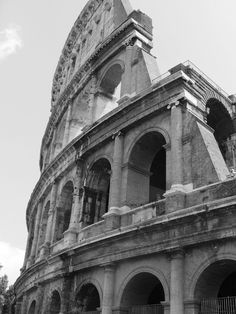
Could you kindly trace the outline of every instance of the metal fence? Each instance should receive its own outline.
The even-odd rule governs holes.
[[[225,297],[227,298],[209,299],[205,299],[201,301],[200,306],[200,314],[235,314],[236,312],[236,297]]]
[[[130,313],[133,314],[164,314],[164,309],[162,305],[160,304],[153,304],[151,305],[136,305],[131,307]]]

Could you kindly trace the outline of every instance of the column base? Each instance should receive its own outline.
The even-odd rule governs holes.
[[[72,229],[68,229],[68,230],[64,232],[64,244],[67,246],[69,246],[75,243],[76,243],[77,239],[77,232],[74,228]]]
[[[104,215],[103,216],[103,217],[105,221],[105,229],[106,231],[110,231],[114,229],[116,229],[120,227],[120,209],[117,207],[111,207],[108,212]]]
[[[197,300],[188,300],[184,302],[185,313],[188,314],[198,314],[200,309],[200,302]]]
[[[164,310],[164,314],[170,314],[170,303],[165,301],[162,301],[161,304],[163,306]]]
[[[39,260],[41,260],[45,258],[45,256],[49,255],[49,249],[50,243],[47,243],[43,244],[40,250]]]
[[[184,189],[183,185],[173,185],[170,190],[165,193],[164,195],[166,199],[166,213],[170,213],[180,209],[183,209],[185,205],[185,199],[186,193]]]

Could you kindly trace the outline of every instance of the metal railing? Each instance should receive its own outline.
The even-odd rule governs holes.
[[[236,297],[227,297],[225,298],[209,299],[205,299],[201,301],[200,306],[200,314],[235,314],[236,312]]]
[[[164,309],[162,305],[160,304],[153,304],[151,305],[138,305],[132,306],[130,310],[130,314],[164,314]]]

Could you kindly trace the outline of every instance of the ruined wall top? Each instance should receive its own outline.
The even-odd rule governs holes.
[[[75,23],[67,39],[60,58],[54,77],[52,91],[52,105],[55,104],[59,96],[69,82],[73,75],[85,62],[92,54],[99,45],[101,43],[117,28],[122,24],[133,11],[131,6],[129,0],[90,0],[83,9]]]

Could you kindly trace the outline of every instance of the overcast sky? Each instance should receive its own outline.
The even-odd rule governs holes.
[[[0,143],[1,147],[0,162],[0,263],[4,266],[0,274],[6,273],[9,277],[11,284],[19,273],[19,269],[22,265],[27,233],[25,221],[25,210],[31,193],[39,177],[39,152],[42,138],[50,113],[50,104],[51,86],[54,72],[67,36],[77,17],[87,1],[80,0],[0,0],[0,102],[1,106]],[[152,17],[154,26],[154,46],[153,53],[156,57],[161,73],[165,72],[176,64],[190,59],[218,84],[230,94],[236,93],[236,84],[235,80],[236,70],[236,21],[235,17],[236,7],[236,0],[146,0],[130,0],[133,8],[141,10]]]

